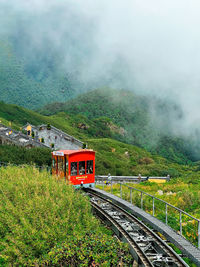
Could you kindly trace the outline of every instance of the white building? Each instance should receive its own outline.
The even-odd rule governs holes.
[[[42,143],[43,143],[47,146],[54,149],[55,150],[59,150],[66,149],[73,150],[82,149],[83,147],[83,143],[74,137],[67,134],[53,126],[49,125],[44,125],[35,126],[28,123],[22,128],[27,132],[27,135],[32,136],[34,136],[34,139],[38,140]]]

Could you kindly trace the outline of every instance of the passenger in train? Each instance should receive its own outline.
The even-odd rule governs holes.
[[[86,169],[87,174],[92,174],[93,172],[93,161],[87,161],[87,171]]]
[[[77,163],[71,163],[71,174],[72,176],[77,175]]]
[[[85,174],[85,170],[83,166],[81,166],[81,168],[79,172],[81,176],[82,175]]]

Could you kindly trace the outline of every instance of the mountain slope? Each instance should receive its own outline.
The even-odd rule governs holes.
[[[56,99],[59,101],[65,101],[71,97],[74,93],[70,85],[68,77],[65,73],[54,73],[56,72],[46,70],[45,77],[35,77],[35,75],[27,72],[25,65],[22,59],[17,57],[10,43],[4,41],[0,41],[0,100],[4,101],[8,103],[14,103],[32,109],[40,107],[45,104],[52,102]]]
[[[190,169],[188,166],[181,166],[156,154],[152,154],[143,149],[133,145],[123,143],[114,139],[116,134],[110,129],[109,125],[114,125],[112,121],[106,118],[102,118],[92,120],[82,115],[71,115],[64,113],[60,113],[50,116],[44,116],[35,112],[19,107],[16,105],[12,105],[1,102],[0,105],[0,120],[5,124],[19,130],[23,125],[27,122],[37,125],[44,123],[49,123],[54,126],[79,139],[88,144],[88,146],[96,151],[96,169],[98,174],[106,174],[110,172],[113,175],[137,175],[141,173],[148,176],[153,175],[165,175],[169,174],[175,177]],[[8,148],[6,147],[6,152],[8,155]],[[0,154],[0,161],[1,159],[1,152]]]
[[[65,103],[56,103],[45,106],[40,112],[47,115],[55,114],[62,111],[68,114],[82,114],[91,120],[97,119],[103,116],[107,117],[120,128],[124,130],[123,134],[114,137],[117,139],[124,142],[142,147],[148,150],[162,155],[162,156],[179,163],[185,163],[191,160],[195,160],[200,159],[200,149],[191,140],[185,139],[181,136],[176,136],[174,133],[173,122],[179,121],[182,117],[182,113],[179,107],[173,103],[161,101],[160,99],[138,96],[129,91],[123,90],[117,90],[106,88],[91,91],[87,93],[77,96],[76,98]],[[194,147],[196,150],[196,154],[194,154]]]

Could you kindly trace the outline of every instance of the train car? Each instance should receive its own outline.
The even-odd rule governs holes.
[[[95,179],[95,151],[87,149],[84,149],[80,150],[64,150],[56,151],[52,152],[52,174],[60,177],[63,178],[71,184],[75,186],[76,187],[94,187]]]

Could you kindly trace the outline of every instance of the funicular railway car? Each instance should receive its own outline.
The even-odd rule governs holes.
[[[64,150],[56,151],[52,152],[52,174],[66,179],[69,183],[74,185],[76,187],[94,187],[95,177],[95,151],[87,149],[82,149],[84,150]]]

